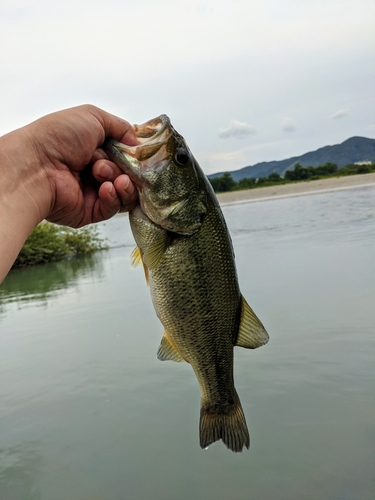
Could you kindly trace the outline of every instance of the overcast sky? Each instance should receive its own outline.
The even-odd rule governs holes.
[[[85,103],[95,104],[134,123],[141,123],[163,113],[169,115],[175,127],[185,138],[206,173],[236,169],[262,161],[280,160],[343,141],[353,135],[375,138],[375,0],[74,0],[0,0],[0,135],[53,111]]]

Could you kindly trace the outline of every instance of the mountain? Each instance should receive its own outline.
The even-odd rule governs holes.
[[[233,171],[229,172],[234,180],[238,181],[244,178],[251,178],[266,177],[273,172],[276,172],[283,176],[285,171],[293,168],[298,163],[305,167],[310,166],[314,167],[328,162],[336,164],[340,168],[353,163],[361,161],[370,161],[375,162],[375,139],[371,139],[363,137],[352,137],[340,144],[323,147],[315,151],[306,153],[302,155],[279,161],[262,162]],[[207,176],[211,178],[220,176],[228,172],[221,172],[213,174]]]

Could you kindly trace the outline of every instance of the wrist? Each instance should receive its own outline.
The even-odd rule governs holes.
[[[27,133],[26,127],[0,137],[0,173],[1,177],[0,190],[0,282],[10,268],[27,238],[35,226],[47,216],[51,201],[51,191],[44,170],[41,166]]]
[[[28,218],[34,225],[40,222],[48,215],[51,203],[51,190],[42,161],[38,154],[28,129],[33,125],[29,125],[8,134],[0,138],[0,170],[1,174],[0,195],[0,202],[5,210],[16,216],[21,209],[28,214]]]

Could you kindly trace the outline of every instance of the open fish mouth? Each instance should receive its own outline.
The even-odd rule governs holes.
[[[163,114],[156,118],[152,119],[141,125],[134,125],[133,127],[139,144],[134,146],[129,146],[114,140],[109,141],[117,150],[139,161],[143,161],[148,159],[159,151],[162,146],[166,144],[172,133],[172,128],[170,120],[167,115]]]
[[[163,113],[159,117],[152,119],[141,125],[134,125],[133,127],[138,141],[142,144],[152,141],[158,140],[164,133],[166,129],[171,127],[171,123],[169,117]]]

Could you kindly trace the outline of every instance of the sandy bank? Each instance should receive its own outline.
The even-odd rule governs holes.
[[[360,187],[367,187],[375,186],[375,173],[365,174],[332,178],[302,182],[293,184],[289,184],[238,191],[219,194],[218,197],[220,204],[237,203],[246,203],[254,201],[269,200],[274,198],[285,197],[309,195],[321,192],[325,192],[349,189],[354,189]]]

